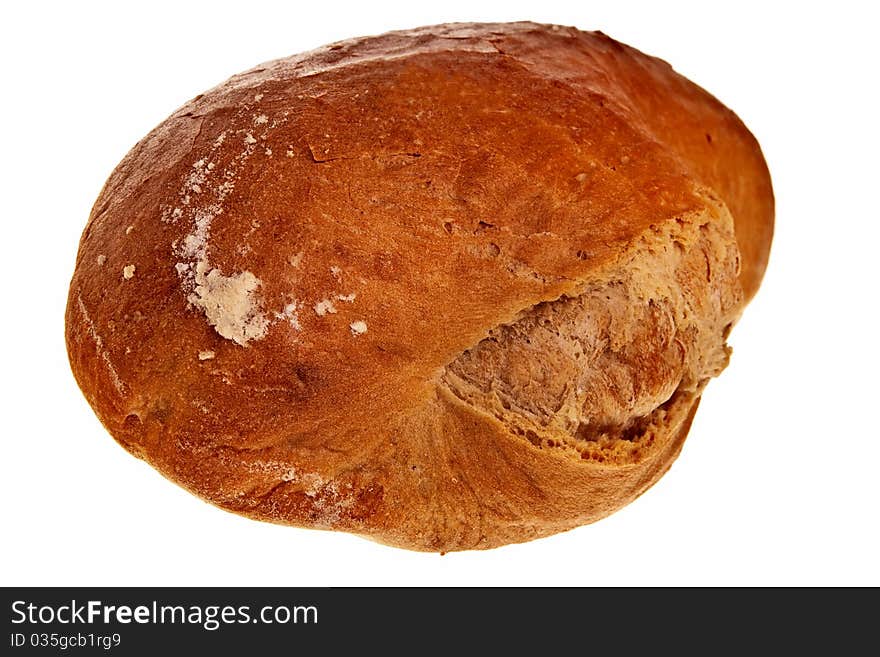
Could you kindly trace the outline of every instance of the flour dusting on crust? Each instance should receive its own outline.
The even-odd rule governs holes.
[[[124,394],[125,387],[118,374],[111,360],[109,353],[105,347],[103,340],[98,332],[94,322],[89,314],[82,298],[81,294],[77,294],[77,301],[78,307],[85,323],[89,334],[96,346],[97,351],[103,361],[107,367],[115,388],[120,395]]]
[[[188,296],[188,301],[194,306],[203,309],[209,324],[223,337],[232,340],[242,346],[246,346],[249,341],[263,338],[268,331],[269,321],[260,308],[259,298],[254,294],[262,282],[248,270],[226,277],[218,268],[208,269],[207,259],[197,263],[195,278],[196,286],[194,292]]]
[[[210,244],[212,223],[226,211],[226,200],[235,190],[241,171],[251,157],[259,151],[271,157],[272,151],[267,142],[271,130],[287,121],[285,117],[272,118],[263,112],[248,116],[249,109],[246,104],[232,121],[241,127],[228,127],[217,137],[209,148],[199,154],[183,175],[176,203],[163,206],[162,222],[174,224],[185,219],[190,227],[189,232],[173,242],[172,249],[179,260],[173,265],[190,308],[201,311],[209,324],[221,336],[243,347],[266,336],[275,322],[285,322],[296,331],[302,331],[301,310],[311,306],[318,318],[341,312],[334,302],[354,303],[356,296],[355,292],[330,294],[312,301],[287,297],[282,308],[276,311],[265,307],[265,299],[261,294],[262,282],[256,274],[248,269],[230,271],[212,263]],[[366,321],[359,319],[349,323],[350,333],[356,337],[367,332]],[[305,252],[301,250],[287,258],[293,268],[301,267]],[[329,270],[338,283],[344,271],[334,264]],[[251,251],[246,243],[237,249],[242,257]],[[233,155],[226,151],[238,143],[242,149]],[[245,238],[261,225],[253,219],[252,228]]]
[[[192,229],[173,250],[182,260],[174,265],[189,305],[203,312],[209,324],[222,336],[245,348],[250,341],[262,339],[268,332],[271,322],[263,307],[258,291],[262,284],[261,280],[249,270],[227,273],[211,264],[209,254],[209,242],[212,222],[224,212],[224,201],[234,190],[240,167],[254,154],[257,141],[250,126],[233,132],[241,136],[245,147],[223,167],[217,150],[226,142],[227,131],[222,132],[213,143],[208,152],[194,162],[184,178],[179,194],[178,206],[168,210],[162,220],[173,223],[186,215],[191,221]],[[267,130],[259,136],[265,140],[269,130],[277,125],[276,121],[270,122],[268,115],[262,114],[252,119],[252,124]],[[281,314],[297,329],[296,304],[289,304]]]

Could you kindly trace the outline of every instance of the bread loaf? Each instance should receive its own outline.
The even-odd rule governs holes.
[[[762,278],[772,234],[774,197],[759,145],[733,112],[662,62],[595,32],[528,23],[442,25],[346,41],[256,67],[189,101],[138,143],[116,168],[99,195],[82,237],[66,313],[66,338],[73,373],[97,416],[122,446],[189,491],[229,511],[271,522],[352,532],[409,549],[436,551],[488,548],[541,537],[597,520],[634,500],[660,477],[679,453],[706,382],[727,365],[727,335]]]

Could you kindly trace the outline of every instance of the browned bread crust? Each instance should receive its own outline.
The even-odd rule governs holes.
[[[547,535],[599,519],[635,499],[666,471],[680,450],[704,386],[727,362],[726,336],[763,275],[772,232],[773,200],[768,172],[755,139],[731,111],[663,63],[602,35],[564,27],[518,23],[442,25],[343,42],[254,68],[191,100],[137,144],[114,171],[97,200],[81,241],[66,314],[66,337],[73,372],[90,404],[116,440],[172,480],[225,509],[271,522],[351,531],[406,548],[442,551],[496,546]]]

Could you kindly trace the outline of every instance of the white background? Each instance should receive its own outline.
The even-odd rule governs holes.
[[[3,3],[0,12],[2,84],[0,162],[2,169],[2,413],[0,585],[508,585],[733,585],[880,584],[878,380],[878,151],[877,17],[869,15],[871,3],[736,3],[518,2],[256,2],[230,3]],[[489,551],[440,555],[405,552],[348,535],[273,526],[239,518],[199,501],[120,449],[96,420],[69,372],[63,337],[63,312],[80,234],[103,181],[131,146],[183,102],[241,69],[347,37],[446,21],[531,19],[597,29],[665,60],[734,109],[759,139],[769,163],[777,197],[777,232],[764,285],[730,338],[735,353],[727,371],[710,384],[682,454],[669,473],[643,497],[605,521],[550,538]]]

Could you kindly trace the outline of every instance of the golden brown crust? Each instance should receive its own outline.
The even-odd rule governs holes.
[[[76,379],[101,420],[122,445],[192,492],[224,508],[263,520],[352,531],[410,549],[445,550],[492,547],[561,531],[605,516],[640,494],[668,468],[681,446],[704,384],[726,363],[725,335],[761,279],[772,232],[772,191],[758,145],[732,112],[662,63],[594,32],[523,23],[437,26],[349,41],[257,67],[190,101],[139,143],[115,169],[95,205],[80,245],[66,316],[67,345]],[[529,343],[542,312],[556,329],[604,310],[599,291],[614,284],[620,311],[608,310],[607,327],[560,342],[544,337],[532,360],[567,362],[573,376],[539,368],[545,389],[563,390],[578,378],[585,393],[552,411],[529,411],[540,390],[509,354]],[[518,339],[498,352],[484,343],[494,332]],[[572,366],[576,342],[591,349],[584,366]],[[470,374],[477,370],[507,382],[507,391]],[[475,382],[490,392],[478,399],[464,388]],[[621,322],[633,329],[629,340],[615,340]]]

